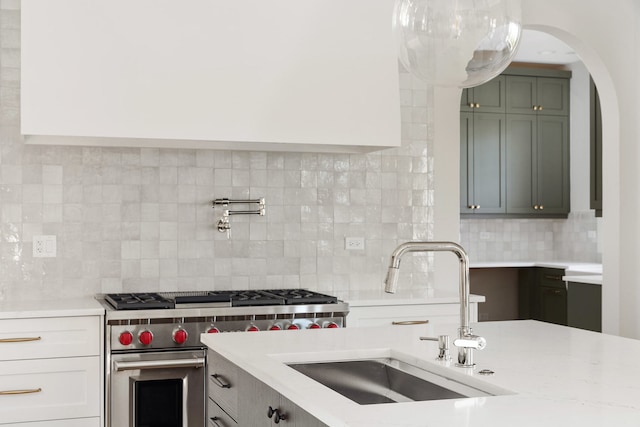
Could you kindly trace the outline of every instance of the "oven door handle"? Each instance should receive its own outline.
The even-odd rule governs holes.
[[[205,358],[196,358],[192,359],[161,360],[139,361],[114,361],[114,367],[116,371],[135,370],[153,369],[176,368],[200,368],[205,367]]]

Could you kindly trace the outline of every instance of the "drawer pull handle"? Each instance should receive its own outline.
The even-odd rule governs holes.
[[[28,337],[12,338],[0,339],[0,343],[16,343],[25,342],[38,341],[42,339],[42,338],[38,336],[39,337]]]
[[[562,280],[562,276],[556,275],[545,275],[545,279],[548,280],[560,281]]]
[[[211,376],[214,381],[216,384],[217,385],[222,388],[227,388],[227,389],[231,388],[231,384],[225,381],[223,381],[224,379],[221,375],[217,374],[212,374]]]
[[[412,325],[425,324],[429,323],[429,320],[412,320],[410,321],[392,321],[392,325]]]
[[[38,393],[42,391],[41,387],[36,389],[15,390],[0,391],[0,395],[14,395],[29,394]]]

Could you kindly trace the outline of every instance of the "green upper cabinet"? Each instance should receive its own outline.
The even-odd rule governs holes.
[[[505,89],[506,83],[506,77],[501,75],[480,86],[463,90],[460,108],[461,112],[501,113],[506,112],[506,93]]]
[[[495,216],[518,217],[566,217],[570,211],[569,158],[569,80],[571,73],[563,70],[510,68],[502,75],[480,86],[463,91],[461,102],[460,211],[463,215],[489,214]]]
[[[507,214],[524,214],[531,216],[567,215],[569,211],[569,134],[567,117],[508,114],[506,123],[507,153]]]
[[[461,160],[461,173],[460,212],[465,214],[480,213],[498,214],[506,212],[505,195],[506,188],[505,171],[505,150],[506,146],[505,133],[505,115],[490,113],[463,113],[460,118],[461,124],[461,138],[460,142]]]
[[[507,113],[522,114],[530,114],[553,115],[567,116],[569,113],[569,80],[565,78],[520,76],[510,76],[506,76],[506,82],[507,90],[506,103]]]

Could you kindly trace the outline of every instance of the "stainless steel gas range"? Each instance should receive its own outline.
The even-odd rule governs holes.
[[[349,310],[347,304],[332,296],[302,289],[278,289],[272,290],[106,294],[98,297],[106,310],[106,426],[111,427],[184,427],[205,426],[206,396],[206,350],[200,341],[200,333],[250,332],[330,328],[346,327],[345,320]]]

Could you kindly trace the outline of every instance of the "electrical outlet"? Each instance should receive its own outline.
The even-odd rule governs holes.
[[[40,236],[33,236],[33,258],[49,258],[56,257],[57,253],[56,235],[42,235]]]
[[[345,240],[345,249],[348,250],[364,250],[365,248],[365,239],[362,237],[346,237]]]

